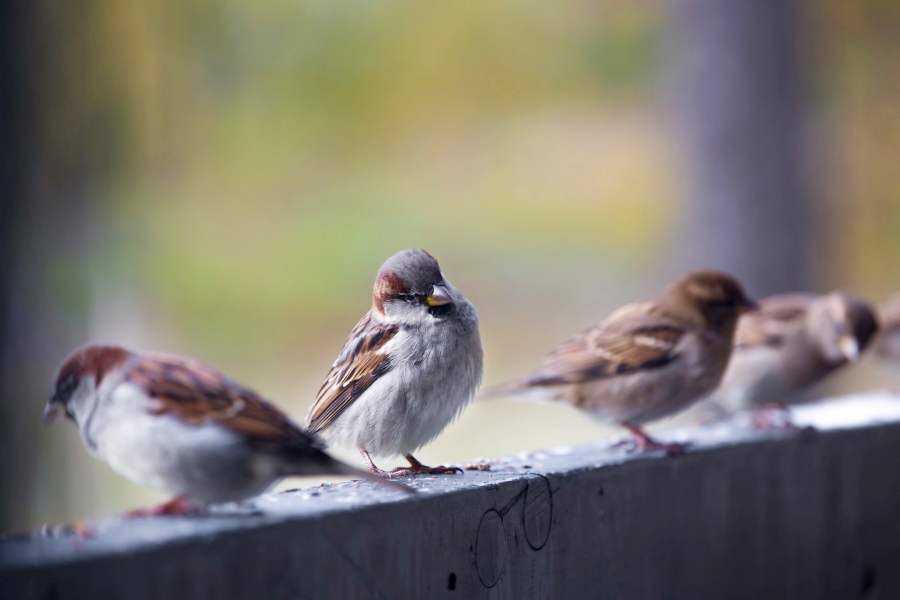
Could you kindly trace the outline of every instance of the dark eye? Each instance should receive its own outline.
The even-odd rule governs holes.
[[[76,386],[75,378],[70,376],[65,379],[58,387],[58,395],[63,401],[67,401],[75,390]]]
[[[728,297],[715,299],[709,302],[710,306],[718,309],[727,310],[732,310],[739,306],[740,302],[734,298]]]
[[[404,300],[408,303],[413,304],[418,304],[423,302],[425,297],[424,295],[418,294],[407,293],[405,294],[398,294],[398,297]]]

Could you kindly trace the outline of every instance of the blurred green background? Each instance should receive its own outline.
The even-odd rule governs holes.
[[[75,428],[68,423],[42,431],[38,425],[55,366],[75,346],[92,339],[197,356],[268,396],[300,421],[351,328],[368,308],[375,274],[383,259],[402,248],[424,247],[438,258],[445,274],[480,310],[488,385],[523,373],[554,345],[595,322],[617,305],[658,291],[680,267],[671,260],[692,185],[678,127],[673,120],[667,72],[668,6],[653,1],[456,3],[192,0],[149,2],[86,1],[65,3],[38,2],[28,31],[42,33],[31,58],[35,131],[30,143],[40,169],[29,173],[30,204],[18,230],[11,339],[30,339],[22,370],[9,358],[5,377],[29,380],[5,391],[18,466],[2,475],[13,494],[2,523],[6,531],[100,516],[161,499],[123,479],[84,452]],[[900,29],[900,8],[893,2],[801,2],[799,67],[803,77],[803,115],[823,156],[811,156],[815,224],[809,247],[812,288],[850,287],[877,301],[900,287]],[[500,401],[475,406],[418,456],[425,463],[451,462],[605,438],[612,434],[564,408]],[[873,370],[852,385],[881,384]],[[358,464],[354,451],[336,454]]]

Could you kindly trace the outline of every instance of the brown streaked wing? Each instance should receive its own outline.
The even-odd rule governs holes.
[[[646,300],[636,301],[625,305],[617,309],[611,313],[598,325],[596,329],[604,328],[608,327],[613,328],[618,328],[624,323],[630,323],[636,319],[646,318],[660,314],[658,299],[652,298]]]
[[[187,424],[198,425],[214,422],[243,436],[255,446],[268,452],[285,453],[319,447],[315,441],[304,433],[280,410],[251,390],[247,389],[210,366],[188,358],[159,354],[148,354],[139,360],[126,374],[126,380],[141,385],[159,404],[152,410],[153,414],[172,414]]]
[[[544,368],[528,377],[525,382],[527,386],[549,385],[584,382],[662,366],[676,359],[675,347],[684,333],[683,329],[673,324],[649,318],[645,314],[633,319],[633,326],[625,327],[618,323],[616,327],[600,326],[586,332],[562,345],[547,357]]]
[[[742,348],[749,348],[761,346],[780,346],[788,336],[797,331],[802,325],[810,304],[816,296],[803,294],[786,294],[769,297],[761,301],[757,311],[746,313],[740,318],[735,336],[735,347]]]
[[[328,426],[351,403],[360,396],[382,375],[390,370],[390,358],[382,349],[399,331],[399,326],[379,323],[372,318],[371,312],[365,315],[353,330],[320,389],[307,417],[307,429],[314,433]]]

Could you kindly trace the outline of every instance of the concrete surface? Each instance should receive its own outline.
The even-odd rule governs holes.
[[[816,431],[757,432],[738,422],[675,432],[666,437],[696,442],[687,456],[634,455],[605,443],[531,453],[490,461],[491,471],[467,471],[463,476],[418,478],[409,482],[420,494],[410,497],[363,482],[300,490],[261,498],[244,506],[223,506],[210,516],[104,521],[92,538],[80,539],[70,532],[48,532],[0,541],[0,597],[6,599],[281,598],[811,598],[900,598],[900,398],[887,393],[869,393],[796,409],[795,422],[816,427]]]

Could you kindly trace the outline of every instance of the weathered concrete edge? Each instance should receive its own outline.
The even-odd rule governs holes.
[[[205,546],[250,532],[264,534],[267,530],[310,521],[319,522],[349,514],[359,517],[378,519],[393,512],[399,504],[430,502],[445,496],[487,490],[507,493],[513,488],[536,478],[552,481],[585,471],[616,469],[634,464],[677,459],[656,455],[630,455],[609,447],[608,442],[569,448],[559,448],[496,460],[505,470],[467,473],[462,477],[418,478],[409,483],[421,492],[417,497],[406,497],[366,482],[353,482],[262,497],[249,507],[223,506],[214,516],[203,518],[174,518],[125,521],[110,519],[97,523],[97,535],[89,539],[79,539],[72,535],[56,538],[13,539],[0,542],[0,577],[109,558],[131,557],[199,544]],[[869,393],[800,408],[795,411],[795,419],[799,424],[817,426],[818,432],[758,432],[732,422],[671,432],[667,437],[692,440],[694,455],[724,452],[730,447],[752,444],[767,445],[790,441],[804,435],[827,436],[850,430],[890,428],[900,425],[900,398],[889,393],[873,394]]]

